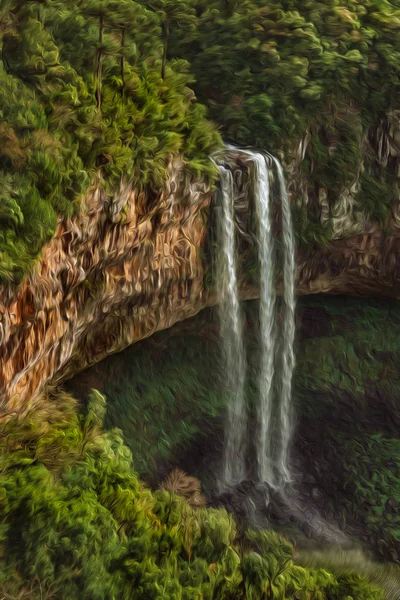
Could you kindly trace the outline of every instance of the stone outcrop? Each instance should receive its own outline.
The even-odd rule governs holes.
[[[94,186],[83,199],[80,214],[60,222],[54,236],[44,249],[40,260],[34,270],[18,288],[0,290],[0,419],[29,407],[47,385],[56,385],[80,371],[137,341],[194,315],[204,308],[217,304],[217,294],[206,283],[210,251],[209,216],[213,193],[206,181],[193,179],[186,171],[184,161],[178,157],[170,161],[166,184],[157,194],[147,194],[126,183],[110,198]],[[330,293],[388,295],[400,299],[400,230],[394,220],[389,234],[367,223],[364,232],[342,238],[338,235],[325,247],[298,249],[297,294]],[[236,209],[241,248],[244,252],[252,239],[247,226],[250,222],[251,204],[249,198],[238,198]],[[242,293],[244,300],[257,297],[257,288],[247,283],[243,274]],[[247,166],[243,164],[237,177],[245,177]]]
[[[369,232],[353,236],[333,239],[326,247],[310,248],[298,253],[297,293],[302,295],[320,293],[355,295],[385,296],[400,299],[400,228],[392,229],[389,234],[376,227],[371,227]]]

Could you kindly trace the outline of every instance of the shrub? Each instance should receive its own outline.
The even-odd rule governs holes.
[[[86,414],[78,414],[73,398],[62,394],[21,420],[14,419],[1,425],[0,436],[0,557],[2,565],[0,584],[7,593],[16,595],[32,589],[32,598],[41,598],[41,588],[54,590],[54,598],[127,599],[205,599],[278,598],[283,594],[289,598],[342,598],[343,594],[364,593],[366,598],[382,599],[382,594],[358,578],[340,580],[324,571],[302,569],[293,565],[291,544],[274,534],[263,532],[247,534],[247,548],[241,553],[235,541],[236,535],[234,520],[225,511],[201,508],[194,509],[183,499],[162,489],[152,493],[142,485],[134,472],[132,458],[118,431],[102,432],[105,409],[105,398],[93,390]],[[41,586],[29,585],[36,577]]]

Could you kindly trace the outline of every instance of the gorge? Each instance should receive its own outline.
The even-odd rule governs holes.
[[[205,215],[213,194],[204,181],[190,182],[181,160],[177,159],[169,165],[169,180],[150,205],[145,194],[128,185],[109,198],[97,189],[82,199],[82,215],[59,221],[55,236],[44,248],[41,261],[18,288],[3,287],[0,306],[1,324],[0,399],[6,413],[16,404],[24,405],[40,394],[45,385],[58,383],[128,345],[216,303],[216,294],[207,284],[206,252],[207,226]],[[296,248],[296,294],[303,295],[318,293],[370,295],[400,298],[400,273],[397,259],[400,245],[400,230],[397,224],[397,207],[393,204],[393,211],[385,230],[373,223],[366,223],[362,231],[338,233],[326,246]],[[249,259],[247,223],[248,211],[245,193],[242,189],[236,210],[242,233],[243,260]],[[259,294],[252,283],[251,272],[240,283],[243,297],[251,299]],[[238,165],[238,174],[246,172],[246,158],[236,157],[232,163]],[[350,224],[356,216],[349,210],[347,217]],[[332,206],[330,218],[336,219]],[[165,285],[159,290],[161,280]]]

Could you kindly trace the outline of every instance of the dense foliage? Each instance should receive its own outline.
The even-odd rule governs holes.
[[[193,172],[213,173],[208,154],[221,143],[217,128],[231,141],[289,155],[300,139],[308,139],[298,177],[296,217],[299,242],[323,242],[332,234],[330,224],[321,224],[318,203],[319,191],[326,188],[328,204],[334,202],[342,190],[350,188],[370,217],[384,223],[392,201],[398,192],[398,150],[381,136],[398,126],[400,46],[400,8],[387,0],[331,0],[322,3],[315,0],[206,0],[158,0],[148,1],[120,0],[38,0],[34,1],[4,0],[0,10],[0,226],[0,280],[19,280],[54,231],[57,217],[73,213],[80,195],[97,178],[111,190],[121,177],[157,187],[161,182],[169,154],[183,151]],[[192,85],[202,104],[198,103],[188,85]],[[386,156],[378,161],[377,150]],[[301,203],[305,194],[311,202]],[[211,121],[206,120],[206,104]]]
[[[111,191],[121,179],[133,179],[140,185],[160,186],[170,153],[184,152],[191,171],[212,174],[212,167],[207,155],[219,144],[219,136],[205,118],[205,108],[193,101],[193,92],[187,87],[193,80],[186,60],[169,61],[161,78],[163,48],[161,38],[162,15],[131,0],[97,0],[80,2],[60,0],[25,2],[9,0],[2,2],[0,12],[0,189],[0,280],[18,280],[30,265],[44,243],[54,232],[58,214],[71,215],[77,207],[77,198],[96,180]]]
[[[397,302],[388,300],[384,301],[343,298],[321,299],[308,299],[302,302],[308,312],[310,336],[300,342],[296,380],[298,410],[307,426],[299,433],[307,440],[300,448],[311,468],[322,474],[321,486],[330,493],[324,501],[327,511],[333,511],[342,522],[350,521],[360,524],[364,542],[371,544],[381,557],[400,564],[400,441],[398,437],[400,414],[398,403],[398,362],[400,358],[400,345],[397,330],[400,325],[400,310]],[[317,423],[324,423],[323,432],[318,430]]]
[[[135,458],[135,468],[140,477],[150,478],[157,473],[162,465],[173,467],[178,454],[187,450],[193,440],[204,438],[215,430],[215,424],[224,411],[224,393],[221,386],[222,376],[219,344],[213,331],[204,329],[206,320],[213,313],[206,311],[194,321],[196,331],[182,329],[179,336],[179,326],[172,330],[162,331],[116,355],[112,356],[66,384],[75,396],[84,401],[91,386],[96,386],[107,398],[105,425],[106,429],[116,427],[123,430],[124,440]]]
[[[324,433],[324,443],[319,449],[318,458],[315,462],[324,474],[322,483],[329,492],[330,498],[325,507],[350,522],[361,523],[367,537],[366,542],[375,549],[378,554],[386,560],[400,564],[400,518],[399,514],[400,498],[400,439],[387,438],[381,433],[374,434],[341,432],[337,427],[327,426]]]
[[[141,476],[155,473],[164,460],[169,462],[174,454],[189,446],[193,439],[205,436],[213,430],[213,424],[223,412],[224,400],[218,376],[219,354],[219,347],[215,341],[204,339],[194,335],[177,338],[170,338],[160,353],[161,360],[157,361],[157,347],[148,345],[139,352],[127,351],[118,363],[118,367],[110,372],[105,381],[104,393],[110,400],[107,404],[106,426],[116,426],[123,429],[126,442],[135,457],[135,467]],[[161,335],[154,340],[163,344]],[[215,375],[211,381],[209,376],[211,372]]]
[[[314,493],[320,496],[319,510],[330,520],[334,517],[347,532],[350,523],[354,525],[357,536],[381,558],[400,563],[400,447],[398,437],[400,414],[398,406],[398,366],[400,359],[400,343],[397,333],[400,322],[400,309],[397,301],[364,299],[308,297],[299,300],[298,314],[297,365],[294,381],[294,396],[297,417],[296,456],[304,458],[302,470],[311,471],[310,502],[315,503]],[[218,470],[223,432],[221,416],[224,408],[223,381],[216,337],[217,329],[210,310],[180,328],[158,333],[153,339],[138,344],[96,366],[96,371],[89,380],[90,385],[100,384],[107,397],[107,424],[120,426],[133,453],[141,475],[149,479],[165,463],[170,466],[178,465],[200,478],[207,491],[213,491]],[[256,374],[258,357],[256,333],[258,326],[256,305],[248,302],[247,343],[250,373]],[[251,381],[246,395],[250,402],[256,391]]]
[[[392,564],[378,562],[374,561],[360,549],[346,550],[342,549],[338,551],[337,547],[311,550],[304,549],[297,552],[296,561],[303,566],[315,568],[322,567],[334,573],[342,573],[354,571],[360,572],[376,585],[383,588],[387,600],[395,599],[400,588],[400,567]]]
[[[193,174],[213,175],[209,153],[221,143],[218,128],[232,142],[286,152],[287,158],[300,139],[308,139],[299,173],[311,201],[306,212],[300,202],[296,207],[300,239],[322,242],[332,231],[321,226],[316,202],[321,188],[326,188],[331,205],[343,189],[353,189],[361,206],[371,218],[384,223],[398,188],[398,163],[394,149],[384,147],[385,161],[377,158],[384,145],[379,127],[396,123],[399,102],[400,8],[387,0],[269,0],[181,0],[78,0],[3,0],[0,11],[0,281],[19,281],[54,232],[58,215],[71,216],[79,207],[79,197],[95,182],[111,193],[122,177],[155,188],[163,182],[166,162],[172,153],[183,153]],[[110,403],[94,392],[85,415],[79,414],[72,398],[59,396],[49,415],[42,410],[20,421],[13,420],[0,428],[0,590],[8,597],[43,598],[43,589],[54,598],[131,599],[301,599],[383,598],[358,575],[334,575],[324,570],[304,569],[292,563],[293,547],[283,539],[266,532],[250,532],[239,543],[233,519],[223,511],[190,508],[181,498],[160,490],[152,493],[139,481],[130,452],[119,432],[102,428],[121,423],[140,474],[149,474],[160,460],[167,459],[221,414],[223,401],[217,378],[209,383],[217,363],[209,347],[202,362],[194,366],[198,346],[175,346],[162,368],[145,367],[145,357],[136,357],[116,390],[110,382],[104,387]],[[382,314],[373,303],[358,314],[359,331],[354,335],[342,325],[350,316],[333,319],[327,335],[305,343],[296,378],[303,420],[318,406],[318,418],[328,419],[334,387],[337,401],[350,404],[347,425],[368,406],[368,394],[378,386],[390,398],[394,397],[399,349],[394,327],[383,330]],[[364,522],[376,548],[388,559],[399,560],[400,448],[388,425],[377,433],[365,419],[357,436],[341,433],[335,422],[326,430],[318,461],[332,490],[335,509]],[[385,319],[399,321],[398,314],[388,309]],[[375,322],[374,333],[361,324]]]
[[[337,600],[347,597],[359,600],[383,599],[382,593],[354,574],[334,576],[325,570],[305,569],[294,565],[292,560],[293,548],[286,540],[268,532],[248,532],[239,544],[233,520],[223,510],[193,509],[182,499],[163,490],[152,493],[141,484],[134,471],[131,455],[117,431],[102,432],[106,400],[98,393],[93,392],[85,415],[78,414],[73,399],[60,395],[50,413],[42,409],[20,421],[14,419],[0,429],[0,584],[6,597],[22,597],[28,590],[31,598],[43,598],[44,589],[51,597],[69,600],[73,598],[166,600],[245,599],[255,600],[279,598]]]
[[[294,148],[300,160],[299,141],[303,140],[304,157],[296,175],[296,217],[299,242],[322,242],[332,235],[330,224],[321,224],[318,200],[321,189],[326,190],[328,204],[332,205],[343,191],[355,194],[361,207],[373,219],[383,223],[390,212],[389,208],[399,189],[397,142],[383,141],[381,125],[386,133],[399,126],[398,118],[400,82],[398,76],[400,64],[400,8],[397,1],[378,0],[248,0],[197,0],[198,25],[194,32],[174,28],[171,34],[171,55],[183,57],[189,60],[196,79],[195,91],[200,100],[208,106],[210,117],[221,126],[225,137],[237,144],[265,148],[274,153],[284,151],[288,163],[295,160]],[[308,195],[308,206],[303,200]]]
[[[298,369],[296,375],[298,391],[307,395],[318,393],[320,411],[324,405],[323,396],[335,390],[336,398],[346,400],[346,395],[351,394],[353,409],[359,413],[363,412],[366,420],[369,416],[368,403],[374,400],[374,396],[385,397],[391,416],[387,418],[388,424],[396,415],[395,396],[397,392],[398,380],[398,362],[400,358],[400,344],[397,329],[400,325],[400,309],[397,301],[391,300],[316,297],[300,300],[300,310],[305,309],[304,328],[306,332],[304,338],[299,340]],[[354,417],[353,413],[340,415],[349,424]],[[369,423],[370,428],[377,427],[377,420]],[[382,405],[382,419],[384,413]]]

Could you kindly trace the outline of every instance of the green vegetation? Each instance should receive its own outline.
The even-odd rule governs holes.
[[[0,282],[16,283],[31,268],[45,242],[53,236],[58,218],[70,216],[80,209],[80,197],[95,183],[111,194],[122,178],[154,191],[162,184],[170,156],[181,152],[192,175],[216,176],[208,154],[221,145],[220,131],[227,140],[284,154],[289,162],[300,140],[308,140],[296,183],[310,198],[306,208],[299,190],[295,209],[298,243],[325,243],[332,235],[332,224],[321,225],[318,202],[321,187],[327,190],[327,201],[331,206],[344,188],[355,188],[359,205],[370,218],[384,225],[398,189],[398,157],[391,146],[391,133],[398,125],[400,46],[400,8],[386,0],[240,0],[151,0],[3,0],[0,9]],[[53,598],[203,600],[207,599],[380,600],[383,596],[356,574],[302,568],[293,564],[293,548],[286,540],[268,532],[249,532],[239,541],[233,519],[223,511],[191,508],[183,499],[161,490],[150,492],[137,477],[150,474],[198,437],[209,435],[223,410],[216,342],[186,337],[185,343],[173,339],[159,362],[145,365],[151,352],[135,355],[116,382],[110,378],[104,385],[105,398],[94,391],[83,416],[70,396],[57,396],[48,413],[43,410],[0,426],[0,593],[9,598]],[[309,301],[308,307],[321,308],[328,314],[329,331],[302,341],[295,380],[300,420],[322,419],[326,425],[317,460],[331,491],[335,510],[364,523],[374,545],[385,558],[399,561],[400,527],[400,440],[393,436],[399,422],[394,408],[392,422],[377,426],[375,418],[381,397],[380,417],[396,400],[400,347],[396,335],[400,314],[395,305],[335,299]]]
[[[215,428],[215,422],[222,413],[224,406],[223,395],[221,391],[220,350],[216,341],[194,335],[175,336],[163,341],[165,334],[154,335],[154,344],[143,344],[139,353],[133,347],[109,361],[107,365],[97,367],[105,383],[102,390],[108,400],[105,427],[121,427],[126,442],[135,458],[135,468],[141,477],[155,474],[162,461],[169,461],[178,451],[188,447],[194,439],[198,440],[210,434]]]
[[[300,341],[296,379],[298,412],[305,425],[300,434],[306,438],[319,429],[306,424],[323,422],[323,432],[312,439],[312,444],[317,444],[317,452],[306,459],[323,474],[321,483],[330,493],[331,508],[335,513],[362,525],[368,536],[368,541],[385,560],[400,562],[400,440],[398,436],[400,417],[398,402],[398,365],[400,358],[400,342],[397,332],[400,325],[400,307],[395,301],[340,298],[306,298],[300,302],[300,307],[310,310],[315,329],[313,336]],[[305,443],[302,448],[307,452]]]
[[[318,466],[323,474],[323,483],[331,492],[330,504],[335,513],[345,515],[346,519],[361,523],[368,537],[368,543],[382,558],[400,564],[400,439],[387,438],[380,433],[372,434],[361,434],[355,431],[342,433],[337,427],[328,425],[324,430],[324,442],[318,451]]]
[[[148,2],[137,0],[31,0],[4,0],[0,10],[0,281],[18,281],[33,263],[45,241],[53,235],[58,215],[70,215],[78,208],[80,195],[93,183],[99,183],[111,193],[122,177],[156,189],[162,182],[168,157],[182,152],[193,174],[216,175],[208,155],[221,144],[219,129],[229,141],[284,153],[289,161],[293,148],[307,136],[308,142],[297,179],[302,179],[310,200],[306,208],[301,205],[303,192],[295,190],[298,243],[325,243],[332,235],[330,224],[321,225],[317,198],[322,187],[328,190],[328,204],[336,200],[340,191],[358,181],[358,201],[370,217],[384,224],[398,186],[398,161],[390,131],[398,126],[400,46],[399,35],[400,9],[387,0],[346,1],[290,0],[228,0],[155,0]],[[189,84],[203,104],[197,103]]]
[[[95,181],[110,192],[122,178],[157,189],[163,179],[167,158],[174,153],[184,153],[190,170],[212,176],[214,172],[207,155],[219,145],[219,136],[205,118],[205,107],[192,101],[193,93],[187,86],[194,82],[186,60],[169,61],[161,77],[162,54],[161,29],[162,20],[159,14],[131,0],[98,0],[77,2],[61,0],[24,2],[8,0],[0,8],[0,188],[0,279],[18,281],[36,258],[43,244],[54,232],[58,215],[71,215],[78,207],[79,196]]]
[[[298,355],[298,368],[296,374],[296,386],[300,394],[308,395],[316,393],[320,396],[333,394],[344,401],[346,394],[350,394],[353,402],[361,413],[367,407],[368,397],[366,393],[368,388],[390,399],[398,391],[398,366],[400,359],[400,341],[397,333],[400,326],[400,307],[396,301],[346,298],[319,298],[300,299],[299,308],[307,308],[311,313],[315,310],[314,320],[318,319],[318,314],[323,311],[324,328],[321,332],[301,342],[301,349]]]
[[[193,509],[183,499],[162,490],[152,493],[141,484],[134,472],[132,458],[118,431],[103,432],[102,427],[105,411],[105,398],[93,391],[85,415],[78,414],[74,400],[66,395],[55,397],[50,411],[43,408],[19,421],[15,419],[0,428],[0,587],[5,597],[43,598],[44,593],[55,599],[88,598],[95,600],[129,599],[186,600],[226,600],[279,598],[333,600],[347,598],[383,600],[383,593],[357,575],[333,575],[325,570],[305,569],[293,564],[293,547],[281,537],[267,532],[248,532],[239,544],[233,520],[224,510]]]
[[[335,573],[362,573],[372,583],[383,588],[386,600],[397,600],[400,587],[400,568],[394,565],[386,564],[381,564],[373,561],[363,552],[359,550],[346,551],[335,548],[324,550],[298,550],[295,557],[296,563],[309,568],[323,568]]]
[[[332,236],[330,226],[321,224],[318,212],[318,195],[323,186],[327,191],[329,205],[338,199],[340,190],[351,188],[358,180],[358,201],[370,218],[383,223],[389,215],[391,203],[398,186],[398,155],[390,133],[384,142],[380,122],[386,122],[388,113],[393,127],[398,128],[398,119],[394,111],[398,110],[400,85],[398,74],[400,63],[400,9],[397,2],[385,0],[268,0],[197,0],[198,25],[194,32],[185,34],[175,27],[171,32],[170,54],[189,60],[196,79],[195,90],[198,97],[208,107],[210,118],[219,124],[225,137],[235,143],[268,149],[271,153],[285,152],[287,162],[294,160],[294,153],[300,141],[307,139],[304,156],[297,175],[294,189],[297,202],[297,235],[299,243],[324,243]],[[309,201],[307,207],[301,207],[304,190],[308,191]],[[392,143],[393,149],[392,157],[385,155]],[[381,161],[377,157],[379,153],[384,154]]]
[[[400,359],[400,342],[397,333],[400,322],[400,307],[395,301],[331,297],[309,297],[299,300],[299,312],[303,319],[298,342],[294,391],[299,434],[303,441],[298,451],[321,486],[329,492],[329,506],[322,505],[320,510],[336,515],[344,528],[348,519],[359,524],[368,544],[384,559],[398,562],[400,542],[400,441],[398,437],[400,414],[398,403],[398,366]],[[212,491],[222,436],[222,413],[224,409],[223,380],[216,330],[210,311],[177,329],[159,333],[149,340],[132,347],[98,365],[88,387],[104,381],[102,389],[107,398],[106,425],[121,427],[127,445],[132,449],[136,468],[141,476],[152,480],[160,465],[180,466],[201,479],[206,489]],[[250,302],[248,308],[248,353],[251,373],[257,373],[256,303]],[[255,392],[250,383],[248,394],[250,402]],[[81,395],[82,401],[87,396],[85,390]]]

